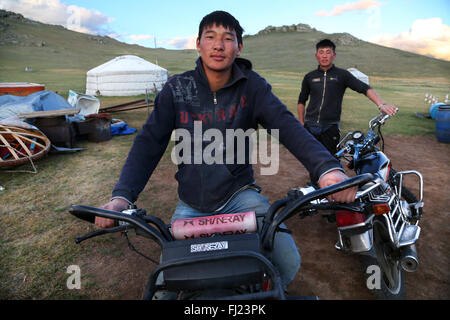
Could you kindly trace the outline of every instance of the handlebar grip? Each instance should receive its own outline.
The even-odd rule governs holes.
[[[341,157],[344,153],[346,149],[347,148],[343,148],[339,150],[335,155],[337,158]]]
[[[69,209],[69,213],[78,218],[91,223],[95,223],[95,219],[96,215],[90,211],[82,210],[77,206],[73,206]]]

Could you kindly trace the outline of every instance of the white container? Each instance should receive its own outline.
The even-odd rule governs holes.
[[[81,108],[79,114],[85,116],[92,114],[98,114],[100,107],[100,100],[94,96],[82,94],[69,90],[68,103],[77,108]]]

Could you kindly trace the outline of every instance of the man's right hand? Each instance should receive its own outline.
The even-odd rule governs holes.
[[[119,198],[115,198],[101,207],[103,209],[115,211],[119,211],[120,212],[128,208],[129,204],[128,202],[124,200]],[[102,228],[110,228],[114,227],[115,220],[96,216],[95,221],[95,225],[96,225]]]

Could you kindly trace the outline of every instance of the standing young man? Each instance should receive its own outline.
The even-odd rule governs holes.
[[[342,101],[346,88],[349,87],[353,90],[366,95],[370,100],[376,104],[382,113],[392,115],[396,113],[396,107],[385,103],[370,86],[356,78],[347,70],[338,68],[333,64],[336,57],[336,47],[334,43],[328,39],[324,39],[316,44],[316,52],[315,57],[319,64],[317,69],[309,73],[304,77],[301,90],[298,101],[298,114],[299,120],[311,134],[313,134],[327,149],[332,155],[337,152],[336,147],[340,137],[339,125],[342,109]],[[311,98],[305,114],[305,104],[309,97]]]
[[[195,145],[196,127],[204,131],[213,129],[225,135],[229,130],[240,130],[257,129],[259,124],[268,130],[279,129],[279,139],[303,164],[318,181],[322,188],[347,179],[338,161],[300,125],[294,116],[278,98],[272,94],[270,85],[253,70],[250,61],[239,58],[243,48],[242,37],[243,29],[234,17],[224,11],[216,11],[204,17],[200,24],[197,42],[197,49],[200,55],[195,69],[170,78],[155,100],[155,108],[136,138],[112,194],[112,199],[103,208],[119,211],[126,209],[128,205],[136,201],[166,149],[173,130],[181,129],[190,133]],[[249,154],[249,147],[246,143],[244,150],[237,150],[232,162],[207,164],[204,160],[199,162],[194,152],[186,157],[190,160],[179,164],[177,174],[179,201],[172,219],[182,219],[221,214],[253,211],[264,214],[269,207],[269,200],[255,187],[252,167],[247,156],[244,164],[236,160],[242,153]],[[293,238],[289,234],[280,232],[275,238],[273,261],[280,272],[284,287],[292,281],[300,265],[300,257]],[[356,196],[356,187],[332,195],[330,200],[341,202],[352,202]],[[96,217],[96,224],[101,227],[111,227],[114,221]],[[201,141],[202,152],[209,142]],[[223,150],[227,150],[228,145],[223,145]]]

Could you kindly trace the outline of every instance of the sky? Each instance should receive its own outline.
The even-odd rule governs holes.
[[[225,1],[185,0],[114,0],[0,0],[0,8],[22,14],[27,18],[46,23],[62,25],[71,30],[93,34],[107,35],[121,41],[152,48],[159,47],[170,49],[194,49],[199,24],[203,16],[215,10],[227,11],[237,18],[247,35],[253,35],[268,26],[279,26],[303,23],[323,32],[330,33],[346,32],[362,40],[431,56],[450,61],[450,0],[323,0],[319,1],[303,0],[229,0]]]

